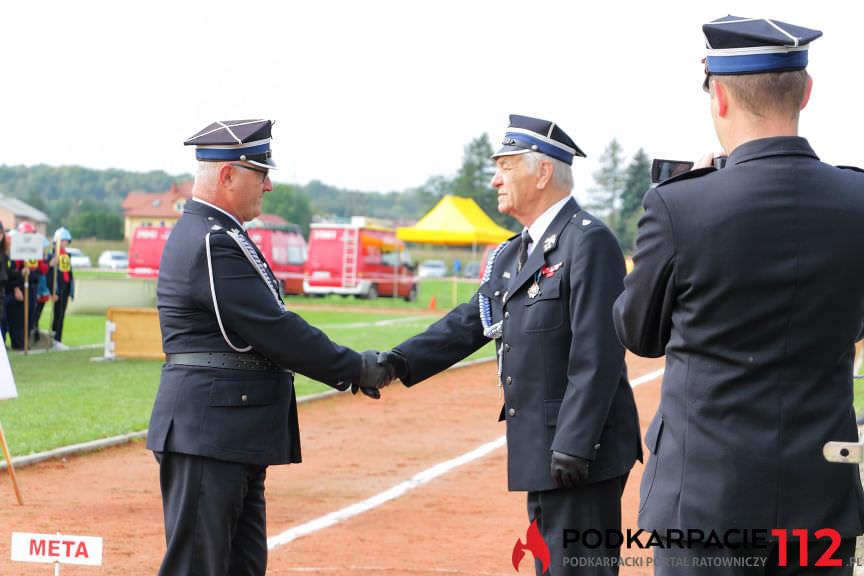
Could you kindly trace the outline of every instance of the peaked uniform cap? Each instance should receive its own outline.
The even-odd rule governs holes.
[[[537,151],[572,165],[573,156],[586,157],[586,155],[558,125],[550,121],[519,115],[509,115],[510,123],[504,137],[501,148],[492,155],[492,160],[502,156],[522,154],[533,151]]]
[[[184,145],[196,145],[196,159],[206,161],[222,161],[241,160],[265,168],[277,168],[276,164],[272,161],[270,148],[272,120],[235,120],[231,121],[218,121],[209,125],[185,141]]]
[[[712,74],[741,74],[780,71],[799,70],[807,67],[809,43],[823,35],[820,31],[769,19],[743,18],[730,15],[702,25],[707,47],[706,72]]]

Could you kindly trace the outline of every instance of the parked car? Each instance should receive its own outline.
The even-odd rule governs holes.
[[[128,266],[128,255],[125,251],[110,250],[102,252],[98,259],[98,266],[101,268],[125,270]]]
[[[446,276],[447,272],[447,266],[442,260],[425,260],[419,265],[417,275],[422,278],[442,278]]]
[[[93,267],[90,258],[79,249],[71,247],[66,247],[65,249],[70,258],[70,264],[72,268],[86,268]]]
[[[463,277],[466,278],[476,279],[480,279],[481,261],[469,261],[465,266],[463,270]]]

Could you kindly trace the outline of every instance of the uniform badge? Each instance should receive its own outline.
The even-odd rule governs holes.
[[[548,236],[544,239],[543,248],[544,252],[551,250],[555,245],[557,237],[554,233],[553,235]]]
[[[583,219],[582,222],[583,227],[588,225],[592,223],[593,222],[589,219]]]
[[[527,292],[529,299],[533,299],[540,295],[541,291],[536,277],[534,281],[529,288]]]
[[[558,269],[563,265],[563,262],[560,262],[552,266],[545,266],[541,269],[540,273],[547,278],[552,278],[555,274]]]

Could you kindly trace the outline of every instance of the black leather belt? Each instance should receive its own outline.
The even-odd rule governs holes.
[[[243,370],[276,372],[287,371],[260,354],[254,353],[221,353],[195,352],[193,353],[172,353],[166,354],[166,363],[189,366],[204,367],[210,367]]]

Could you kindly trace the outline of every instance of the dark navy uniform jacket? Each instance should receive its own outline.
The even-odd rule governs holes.
[[[484,334],[478,306],[479,293],[490,297],[493,323],[503,319],[502,336],[497,344],[501,355],[501,378],[506,402],[501,414],[507,423],[509,489],[515,491],[538,491],[556,488],[550,474],[551,449],[592,460],[589,483],[627,474],[641,452],[637,413],[624,362],[624,350],[614,332],[611,314],[612,303],[623,288],[624,261],[615,237],[601,222],[583,210],[571,198],[553,221],[542,238],[538,239],[520,274],[516,272],[519,236],[502,250],[495,261],[493,276],[468,303],[460,305],[426,330],[396,347],[408,358],[409,374],[404,384],[413,385],[448,367],[488,342]],[[536,279],[539,295],[529,296]]]
[[[241,235],[263,263],[264,259],[234,220],[209,205],[191,200],[166,242],[160,266],[157,295],[164,350],[167,354],[197,352],[259,353],[284,369],[265,372],[164,364],[147,437],[147,448],[158,452],[168,451],[259,465],[299,462],[301,455],[292,370],[341,389],[360,372],[360,354],[332,342],[325,334],[285,308],[279,298],[276,281],[269,269],[256,267],[233,236]]]
[[[625,346],[641,356],[667,356],[661,403],[645,437],[651,453],[642,479],[640,527],[647,529],[809,529],[834,528],[847,537],[864,532],[864,500],[857,466],[827,462],[822,455],[823,444],[830,440],[857,441],[851,376],[855,342],[864,318],[864,174],[821,163],[805,139],[796,136],[753,140],[734,149],[723,170],[689,173],[646,193],[633,270],[625,281],[626,289],[615,304],[615,326]]]

